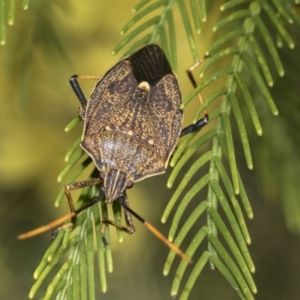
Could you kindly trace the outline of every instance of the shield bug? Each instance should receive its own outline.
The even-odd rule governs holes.
[[[65,193],[69,203],[71,213],[50,224],[47,228],[53,228],[57,226],[68,218],[72,217],[72,223],[76,222],[76,216],[84,209],[105,198],[107,202],[111,203],[118,199],[124,210],[126,227],[121,226],[110,220],[103,220],[103,224],[111,224],[131,234],[135,231],[131,217],[131,214],[145,224],[148,229],[182,257],[188,260],[184,253],[170,242],[150,224],[143,219],[129,207],[126,191],[136,182],[165,172],[170,158],[180,137],[193,131],[201,129],[208,121],[208,115],[194,124],[182,129],[183,115],[181,108],[181,95],[178,82],[163,51],[156,45],[148,45],[120,61],[114,66],[101,78],[97,76],[81,76],[75,75],[70,78],[70,83],[81,104],[79,113],[84,123],[84,128],[80,145],[92,159],[100,174],[97,178],[65,185]],[[102,183],[99,197],[82,209],[75,211],[70,191]],[[78,79],[99,79],[88,101],[87,101],[78,83]],[[193,85],[197,86],[192,74],[194,67],[186,71]],[[21,236],[22,239],[45,230],[43,228]],[[102,231],[103,242],[106,242]],[[60,229],[66,229],[63,225]]]

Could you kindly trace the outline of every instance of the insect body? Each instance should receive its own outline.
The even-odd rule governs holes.
[[[161,49],[154,45],[142,49],[127,59],[121,61],[106,73],[104,77],[96,86],[88,102],[84,116],[84,129],[81,143],[81,147],[89,154],[100,172],[100,176],[103,180],[103,189],[106,199],[110,203],[120,197],[127,187],[131,186],[136,181],[165,172],[169,158],[177,143],[181,130],[183,114],[180,108],[181,98],[177,80],[173,74],[164,54]]]
[[[118,199],[124,208],[126,227],[121,226],[110,220],[104,220],[103,222],[117,227],[129,233],[133,233],[134,229],[131,217],[131,213],[145,224],[153,233],[166,243],[180,255],[184,257],[184,254],[130,208],[127,200],[126,189],[132,187],[133,183],[158,174],[164,173],[171,155],[178,141],[179,137],[203,127],[208,121],[207,115],[195,124],[182,129],[183,113],[180,107],[181,103],[181,96],[177,80],[163,51],[156,45],[148,45],[118,63],[113,67],[99,80],[91,94],[89,101],[87,101],[76,79],[95,79],[100,77],[90,76],[71,76],[70,83],[81,104],[80,115],[84,122],[84,127],[81,142],[81,146],[92,159],[99,172],[98,178],[66,185],[65,192],[70,205],[72,221],[74,224],[77,214],[84,209],[75,211],[70,191],[76,189],[102,183],[100,196],[88,206],[104,198],[109,204]],[[188,74],[195,86],[195,82],[189,70]]]

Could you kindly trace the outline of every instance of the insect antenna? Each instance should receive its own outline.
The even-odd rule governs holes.
[[[62,224],[69,219],[70,219],[76,216],[76,212],[71,212],[53,221],[48,224],[37,228],[25,233],[21,234],[17,237],[20,240],[27,239],[52,229],[58,228],[57,227]]]
[[[168,240],[169,239],[165,236],[157,229],[150,223],[144,219],[129,207],[123,202],[125,201],[120,201],[120,202],[124,209],[128,211],[129,212],[142,223],[143,223],[148,230],[160,240],[164,243],[172,250],[183,259],[189,263],[192,264],[193,262],[187,255],[174,244]]]
[[[26,239],[35,236],[52,229],[57,229],[58,226],[62,224],[69,219],[71,219],[84,210],[99,201],[101,197],[97,197],[94,201],[83,207],[74,212],[71,212],[47,224],[27,232],[19,235],[18,238],[20,240]],[[144,219],[129,207],[122,201],[120,201],[121,205],[136,218],[142,223],[143,223],[148,230],[160,240],[164,243],[172,250],[183,259],[189,263],[192,263],[192,260],[181,250],[175,245],[171,242],[157,229],[150,223]],[[61,229],[66,229],[74,224],[69,223],[55,231],[55,236]]]
[[[102,190],[97,198],[85,205],[75,211],[73,211],[47,224],[32,230],[22,234],[17,237],[20,240],[27,239],[52,229],[55,229],[51,236],[54,240],[59,231],[64,230],[74,225],[75,219],[70,223],[58,228],[57,227],[62,224],[69,219],[76,218],[77,215],[89,207],[102,200],[104,196],[104,194]]]
[[[92,201],[86,205],[75,211],[69,213],[53,221],[46,225],[39,227],[28,232],[22,234],[18,236],[19,240],[27,239],[52,229],[56,229],[52,235],[53,239],[57,235],[60,230],[64,230],[68,228],[74,224],[72,223],[67,224],[57,229],[58,226],[62,224],[69,219],[76,217],[79,213],[103,199],[103,192]],[[192,260],[181,250],[175,245],[171,242],[157,229],[150,223],[145,220],[128,206],[125,202],[125,197],[120,197],[120,203],[125,210],[126,210],[136,218],[142,223],[143,223],[148,230],[160,240],[164,243],[172,250],[183,259],[189,263],[192,263]]]

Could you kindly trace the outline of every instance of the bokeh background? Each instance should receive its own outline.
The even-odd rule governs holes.
[[[52,220],[68,211],[67,202],[55,210],[53,202],[64,183],[57,183],[56,178],[65,165],[64,155],[81,133],[80,125],[69,133],[64,133],[64,128],[76,115],[79,104],[68,83],[69,77],[74,74],[102,75],[122,56],[113,57],[110,52],[121,39],[120,29],[132,16],[131,9],[137,1],[57,1],[30,2],[29,10],[23,11],[21,5],[17,5],[15,24],[7,29],[7,44],[0,48],[0,193],[1,200],[0,211],[0,299],[25,299],[33,282],[32,273],[50,242],[49,233],[24,241],[17,241],[16,235]],[[299,59],[296,54],[299,48],[293,51],[282,49],[281,58],[288,63],[286,70],[292,69],[285,78],[277,79],[273,94],[284,114],[276,118],[260,107],[259,94],[257,100],[265,132],[264,137],[252,137],[254,153],[254,171],[247,170],[238,143],[237,150],[240,167],[254,211],[254,219],[248,221],[252,242],[250,249],[257,270],[254,276],[258,287],[257,300],[295,300],[300,299],[300,241],[296,223],[289,224],[287,209],[284,205],[285,198],[295,197],[299,189],[298,177],[299,157],[292,147],[283,129],[299,115],[297,109],[289,108],[289,99],[297,94],[299,104]],[[108,291],[105,295],[98,291],[98,299],[170,299],[169,292],[173,274],[167,277],[162,276],[162,269],[168,250],[165,246],[154,238],[136,221],[137,234],[126,236],[122,244],[118,243],[112,229],[114,262],[114,272],[108,275]],[[172,192],[166,188],[167,174],[140,182],[129,193],[131,206],[167,234],[169,223],[161,226],[160,217]],[[206,266],[189,299],[218,300],[239,299],[221,275]],[[178,25],[179,78],[183,96],[192,89],[183,71],[193,63],[183,31]],[[198,38],[200,55],[204,54],[214,37],[210,28],[219,14],[219,9],[214,9],[206,28]],[[276,153],[274,147],[271,154],[266,150],[283,143],[287,145],[286,154],[295,168],[284,168],[285,156]],[[196,100],[188,109],[185,115],[185,124],[189,124],[194,108],[198,105]],[[299,123],[293,122],[291,130],[298,141]],[[88,82],[82,85],[87,96],[94,83]],[[299,32],[293,35],[299,47]],[[297,214],[298,208],[296,203],[290,210]]]

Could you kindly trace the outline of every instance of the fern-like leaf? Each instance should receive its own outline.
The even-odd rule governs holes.
[[[252,277],[255,267],[248,249],[251,240],[244,216],[253,217],[251,206],[240,174],[235,152],[236,146],[231,121],[234,116],[248,169],[253,169],[252,155],[245,122],[240,107],[245,104],[257,134],[262,135],[262,128],[249,86],[245,82],[245,78],[254,85],[263,97],[274,115],[279,114],[268,88],[273,85],[275,76],[266,53],[266,48],[278,74],[282,76],[284,71],[272,33],[277,32],[283,42],[290,48],[295,47],[291,37],[285,27],[286,23],[300,24],[298,15],[293,12],[292,2],[272,1],[262,0],[258,1],[232,0],[220,7],[225,16],[214,27],[214,32],[222,32],[205,54],[210,56],[199,75],[207,77],[183,100],[182,108],[186,107],[197,94],[220,79],[226,80],[225,84],[206,98],[203,104],[195,114],[193,120],[197,121],[205,109],[209,105],[210,124],[207,130],[201,134],[191,133],[183,139],[173,155],[170,164],[174,168],[167,185],[172,188],[176,179],[180,182],[166,208],[162,218],[163,223],[172,217],[169,238],[178,246],[188,244],[186,254],[192,256],[195,263],[190,272],[185,261],[181,261],[177,269],[171,292],[172,296],[180,295],[180,300],[187,299],[204,267],[208,262],[211,267],[218,270],[235,290],[241,299],[253,299],[257,289]],[[110,246],[104,248],[98,233],[93,240],[93,232],[100,232],[101,219],[108,217],[106,204],[102,203],[85,210],[78,218],[76,227],[61,233],[48,250],[35,272],[36,281],[29,296],[34,295],[41,283],[64,255],[67,255],[64,264],[57,271],[57,275],[50,285],[43,299],[49,299],[54,296],[58,299],[94,299],[94,250],[96,246],[102,292],[107,290],[105,272],[112,272],[112,256]],[[194,31],[201,32],[201,21],[205,21],[210,12],[205,9],[205,1],[161,0],[151,2],[143,0],[132,9],[137,14],[122,28],[123,40],[113,49],[113,55],[129,44],[127,55],[145,44],[160,42],[176,74],[178,67],[176,39],[176,25],[174,21],[174,8],[178,8],[181,16],[192,56],[195,62],[199,61]],[[77,140],[66,156],[68,164],[58,178],[72,183],[91,163],[91,159],[78,148],[79,140]],[[90,188],[83,190],[76,204],[77,209],[97,196],[97,189]],[[164,267],[164,275],[169,274],[176,255],[170,251]],[[223,59],[230,63],[211,74],[207,72]],[[116,202],[114,208],[115,222],[121,222],[120,208]],[[208,243],[207,249],[199,254],[199,250],[205,239]],[[76,117],[67,128],[67,131],[76,125],[80,119]],[[55,201],[56,205],[60,204],[64,196],[63,190]],[[199,201],[199,192],[207,191],[206,199]],[[193,211],[188,217],[184,214],[187,208],[195,205]],[[206,215],[206,224],[199,227],[199,219]],[[184,166],[191,166],[183,177],[180,171]],[[193,160],[204,146],[206,151]],[[107,227],[105,234],[108,243],[110,239]],[[183,284],[183,278],[187,272],[187,280]],[[194,180],[195,184],[190,187],[189,183]],[[118,232],[120,241],[123,235]],[[93,177],[93,169],[89,175]],[[194,12],[189,14],[189,8]]]
[[[15,21],[15,19],[16,1],[14,0],[6,1],[8,0],[0,0],[0,45],[5,45],[6,41],[6,25],[13,25]],[[27,10],[29,6],[29,0],[23,0],[22,2],[22,6],[24,10]]]

